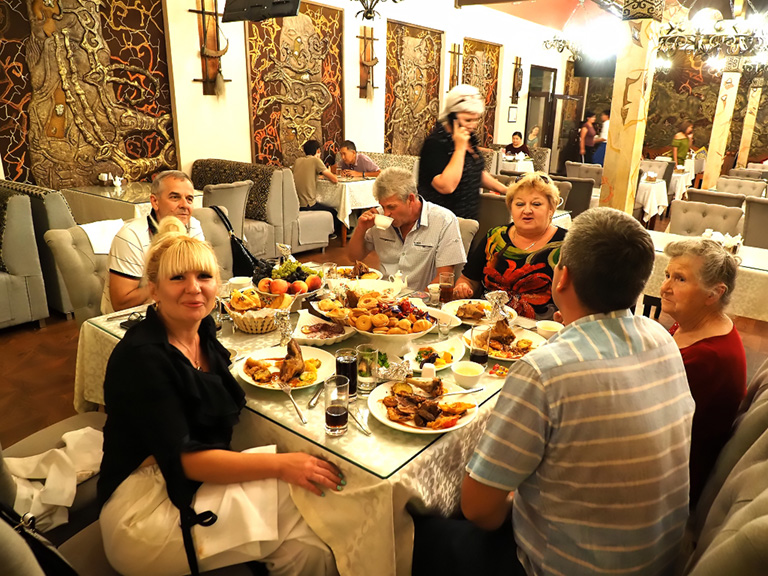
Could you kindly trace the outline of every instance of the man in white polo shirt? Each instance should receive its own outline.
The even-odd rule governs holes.
[[[348,246],[348,256],[353,260],[361,260],[373,250],[378,254],[384,276],[400,271],[408,278],[408,286],[417,290],[424,290],[429,283],[437,282],[439,273],[454,271],[454,266],[467,261],[456,216],[449,210],[426,201],[419,195],[412,173],[405,169],[393,167],[383,170],[374,183],[373,194],[381,208],[374,208],[361,215]],[[374,226],[375,216],[381,213],[393,219],[391,226],[383,230]]]
[[[152,210],[149,216],[128,220],[114,238],[110,250],[107,275],[101,302],[101,313],[106,314],[139,305],[151,300],[148,287],[142,280],[145,266],[145,254],[159,221],[166,216],[171,215],[175,216],[187,226],[190,236],[204,240],[203,234],[199,221],[191,216],[193,207],[194,189],[191,181],[185,173],[177,170],[168,170],[158,174],[153,181],[150,199]]]

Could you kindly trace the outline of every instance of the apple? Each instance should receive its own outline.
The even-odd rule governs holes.
[[[266,277],[260,280],[257,285],[258,290],[266,293],[270,293],[270,287],[272,282],[272,278]]]
[[[270,284],[270,292],[273,294],[283,294],[288,292],[289,286],[287,281],[283,279],[273,279]]]
[[[322,284],[322,279],[317,275],[309,275],[306,280],[307,290],[312,291],[316,290],[320,288]]]
[[[300,294],[307,293],[308,289],[308,286],[306,282],[299,280],[291,284],[289,289],[289,293],[294,294]]]

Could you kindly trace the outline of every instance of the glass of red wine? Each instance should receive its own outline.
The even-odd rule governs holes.
[[[341,436],[347,432],[348,424],[349,380],[346,376],[340,375],[335,375],[330,377],[324,382],[325,410],[325,431],[328,436]]]

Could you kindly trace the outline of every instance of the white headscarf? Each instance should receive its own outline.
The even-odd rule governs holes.
[[[445,97],[444,106],[438,118],[440,122],[444,122],[450,113],[458,113],[462,112],[482,115],[485,110],[485,105],[478,89],[473,86],[465,84],[460,84],[451,89]]]

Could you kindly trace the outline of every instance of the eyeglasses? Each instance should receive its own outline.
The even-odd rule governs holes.
[[[518,183],[523,179],[527,177],[531,177],[532,174],[537,178],[542,181],[546,184],[553,184],[553,180],[546,174],[542,173],[526,173],[520,175],[515,179],[514,183]]]

